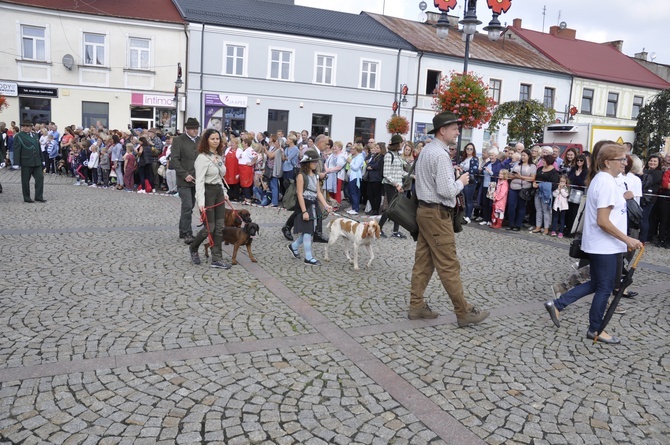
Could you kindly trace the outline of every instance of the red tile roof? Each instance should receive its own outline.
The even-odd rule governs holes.
[[[670,87],[670,83],[666,81],[637,63],[608,43],[598,43],[576,39],[563,38],[514,26],[508,28],[507,33],[511,32],[535,48],[540,52],[568,69],[576,76],[591,79],[642,87],[658,89],[665,89]]]
[[[570,75],[569,71],[548,58],[539,56],[536,52],[517,42],[501,39],[495,42],[489,40],[487,34],[477,34],[470,44],[470,60],[484,61],[513,66],[549,71],[566,75]],[[430,24],[372,13],[364,12],[407,41],[420,51],[451,56],[463,59],[465,52],[465,43],[462,39],[462,33],[452,28],[445,40],[437,38],[435,28]]]
[[[171,0],[89,0],[85,1],[79,0],[4,0],[5,3],[55,10],[104,16],[174,23],[186,23]]]

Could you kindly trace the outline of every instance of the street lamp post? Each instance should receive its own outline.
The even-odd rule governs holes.
[[[467,6],[465,10],[464,17],[459,23],[463,28],[463,32],[465,36],[465,48],[463,74],[467,74],[469,60],[470,42],[477,30],[477,26],[483,23],[477,19],[476,9],[477,5],[477,0],[467,0]],[[492,19],[487,26],[483,28],[488,34],[489,41],[497,41],[505,28],[503,27],[498,19],[499,15],[508,11],[511,6],[512,0],[487,0],[487,5],[492,11]],[[434,4],[441,12],[440,18],[434,26],[438,37],[443,40],[448,37],[449,29],[448,11],[456,7],[457,0],[434,0]],[[459,133],[457,145],[456,162],[459,162],[462,137]]]
[[[394,114],[400,114],[400,110],[402,105],[406,105],[408,101],[406,97],[408,93],[408,86],[405,84],[400,84],[399,87],[399,92],[398,90],[400,101],[394,100],[392,107]]]
[[[178,123],[179,111],[179,91],[183,85],[181,64],[179,61],[177,69],[177,78],[174,85],[174,90],[175,116],[175,134],[177,134],[179,129]]]

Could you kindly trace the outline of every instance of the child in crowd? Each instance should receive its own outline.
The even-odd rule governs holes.
[[[509,170],[503,168],[499,171],[493,202],[491,220],[491,228],[496,229],[501,228],[505,213],[505,209],[507,204],[507,199],[509,188]]]
[[[295,233],[301,235],[292,244],[288,244],[287,247],[295,259],[300,259],[299,250],[300,245],[304,245],[305,256],[304,263],[310,265],[317,266],[322,264],[312,256],[312,237],[315,229],[318,207],[316,204],[318,200],[328,212],[332,212],[332,207],[328,204],[322,193],[322,187],[319,183],[319,178],[316,174],[316,170],[320,159],[318,152],[313,149],[308,149],[300,160],[301,168],[296,180],[297,211],[302,212],[295,217],[294,229]]]
[[[566,175],[562,175],[559,180],[559,184],[557,188],[553,193],[554,199],[552,209],[552,219],[551,236],[557,236],[558,232],[558,238],[563,238],[563,234],[565,227],[565,219],[569,206],[567,200],[570,192],[569,181],[568,177]]]
[[[124,170],[123,174],[125,185],[126,191],[132,192],[134,187],[134,176],[137,165],[137,160],[134,153],[134,148],[132,143],[128,143],[126,146],[126,153],[123,157],[124,163]]]
[[[96,145],[92,145],[90,149],[91,151],[88,162],[88,167],[91,174],[91,182],[90,187],[97,187],[98,181],[98,173],[99,159],[98,148]]]
[[[81,186],[81,180],[84,176],[80,172],[81,165],[80,162],[80,156],[81,146],[78,144],[74,144],[70,152],[69,156],[69,160],[71,167],[71,172],[76,181],[73,185],[77,186]]]
[[[59,146],[58,141],[54,140],[53,134],[48,134],[48,140],[46,149],[48,154],[49,161],[47,167],[47,172],[54,174],[56,173],[56,159],[59,153]]]
[[[107,147],[102,147],[99,164],[102,172],[102,187],[106,189],[109,185],[109,178],[111,166]]]

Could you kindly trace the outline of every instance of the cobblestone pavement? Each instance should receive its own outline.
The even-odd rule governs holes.
[[[406,314],[414,245],[411,240],[381,239],[374,246],[376,257],[370,270],[353,271],[339,245],[333,248],[330,262],[314,268],[290,257],[279,229],[288,213],[274,209],[249,208],[262,229],[252,245],[258,263],[251,263],[241,249],[237,265],[227,271],[191,265],[185,245],[177,240],[178,198],[72,186],[70,178],[48,175],[45,190],[46,205],[22,203],[19,172],[0,171],[0,274],[0,443],[52,444],[670,444],[669,251],[650,246],[635,276],[636,299],[621,301],[627,312],[613,320],[607,330],[623,338],[622,346],[594,345],[585,336],[590,301],[581,301],[562,314],[561,329],[554,328],[541,304],[550,297],[548,285],[572,272],[567,240],[468,226],[456,238],[468,300],[492,310],[491,318],[478,327],[458,329],[447,297],[435,276],[426,291],[432,307],[443,315],[432,321],[409,321]],[[324,245],[315,245],[315,256],[322,259]]]

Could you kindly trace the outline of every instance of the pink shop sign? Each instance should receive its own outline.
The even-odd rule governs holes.
[[[151,95],[139,93],[132,93],[131,100],[131,105],[145,106],[165,108],[175,108],[173,96],[163,95]]]

